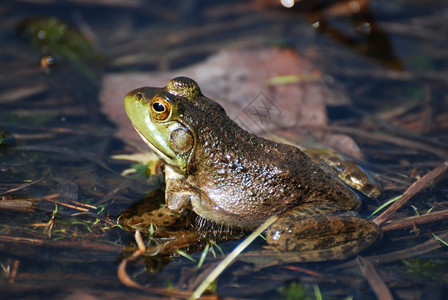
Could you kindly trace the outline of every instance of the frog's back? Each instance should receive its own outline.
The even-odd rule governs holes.
[[[360,204],[357,196],[334,176],[325,172],[299,149],[289,145],[280,144],[256,136],[246,131],[228,119],[226,125],[220,133],[206,134],[212,129],[208,128],[202,128],[202,134],[198,136],[198,143],[203,147],[195,155],[197,171],[193,180],[209,197],[210,202],[203,203],[208,206],[198,210],[209,211],[220,210],[220,221],[243,227],[252,227],[261,223],[271,215],[280,214],[304,203],[313,202],[318,202],[321,207],[327,206],[333,212],[359,209]],[[213,219],[213,215],[207,217]]]

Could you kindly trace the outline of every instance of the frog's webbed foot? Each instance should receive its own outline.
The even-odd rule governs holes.
[[[178,223],[181,219],[181,215],[178,213],[169,209],[166,205],[165,205],[158,209],[143,213],[143,214],[120,220],[120,224],[131,228],[145,231],[152,226],[155,226],[156,228],[169,227],[174,225]]]
[[[141,217],[145,225],[153,225],[157,227],[169,227],[174,225],[179,222],[185,211],[191,206],[189,201],[196,195],[191,191],[190,191],[183,181],[172,179],[166,180],[165,205],[155,210],[147,212]]]
[[[355,254],[364,249],[380,238],[382,234],[380,229],[372,221],[354,216],[329,216],[322,215],[299,219],[293,217],[283,216],[267,230],[267,239],[271,246],[280,251],[297,252],[305,257],[306,261],[320,261],[336,259],[344,259]]]
[[[165,204],[158,209],[147,212],[134,221],[134,223],[139,223],[138,226],[147,225],[145,226],[152,225],[158,227],[170,227],[180,222],[186,210],[191,207],[191,199],[197,196],[197,192],[187,183],[185,181],[184,177],[179,175],[173,171],[170,167],[166,167],[165,172],[165,180],[166,184],[165,189]]]
[[[166,181],[164,197],[165,199],[165,204],[159,208],[146,211],[143,214],[135,215],[129,218],[120,219],[120,224],[134,229],[138,229],[144,231],[153,225],[157,229],[185,225],[185,220],[188,224],[188,220],[191,215],[186,211],[191,208],[191,201],[197,197],[198,197],[198,192],[187,183],[185,181],[184,177],[172,172],[171,168],[167,167],[165,170],[165,183]]]

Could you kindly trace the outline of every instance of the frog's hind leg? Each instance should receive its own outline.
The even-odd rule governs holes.
[[[271,246],[280,251],[296,252],[307,261],[319,261],[339,259],[344,259],[355,254],[369,246],[381,236],[381,231],[372,221],[355,216],[323,216],[321,215],[308,218],[294,219],[294,216],[288,216],[282,217],[267,230],[267,239]]]
[[[351,187],[369,197],[376,198],[381,194],[381,186],[374,178],[355,162],[346,159],[341,155],[330,149],[322,149],[306,149],[302,151],[324,170],[338,177],[346,184]]]

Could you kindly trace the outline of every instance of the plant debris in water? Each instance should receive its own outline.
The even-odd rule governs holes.
[[[200,66],[206,57],[229,48],[243,48],[247,51],[279,45],[296,49],[304,61],[312,61],[318,72],[303,74],[273,74],[268,89],[279,91],[288,85],[301,86],[325,79],[342,83],[351,102],[320,107],[327,122],[317,124],[324,135],[349,136],[360,149],[362,163],[384,187],[378,199],[365,201],[365,216],[390,199],[400,197],[373,217],[385,233],[383,239],[355,259],[318,263],[298,263],[295,254],[278,254],[263,248],[265,241],[257,238],[213,284],[202,297],[267,298],[381,298],[410,299],[426,297],[429,290],[435,298],[442,298],[447,288],[447,203],[448,113],[445,45],[443,3],[397,2],[360,3],[360,16],[346,7],[341,15],[336,11],[345,5],[313,7],[310,1],[302,1],[292,9],[281,8],[278,3],[265,1],[217,3],[203,5],[154,2],[150,5],[136,1],[101,2],[89,5],[75,0],[63,2],[55,1],[2,4],[0,34],[3,77],[0,81],[0,276],[0,290],[4,298],[65,298],[69,296],[106,298],[161,297],[187,298],[224,257],[213,243],[225,240],[218,246],[227,255],[245,234],[227,230],[220,238],[212,229],[205,237],[193,228],[197,218],[187,215],[173,232],[142,225],[143,238],[135,240],[131,225],[146,211],[161,203],[163,184],[159,175],[147,178],[143,164],[135,174],[121,176],[122,171],[131,169],[131,163],[109,158],[137,152],[132,142],[124,143],[114,137],[115,128],[99,110],[97,82],[104,65],[114,74],[126,71],[150,72],[151,78],[185,69],[193,63]],[[116,270],[124,261],[126,277],[143,289],[123,287]],[[298,142],[296,132],[285,127],[280,138]],[[20,26],[30,44],[16,38],[14,31]],[[158,173],[158,164],[153,163],[150,174]],[[234,67],[227,78],[239,77]],[[126,91],[151,82],[126,86]],[[397,7],[404,8],[404,14],[397,15]],[[108,61],[99,49],[107,49]],[[109,97],[122,100],[122,94]],[[317,128],[301,128],[312,132]]]

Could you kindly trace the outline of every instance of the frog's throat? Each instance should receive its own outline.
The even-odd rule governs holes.
[[[134,126],[135,129],[140,136],[141,138],[154,153],[161,159],[165,162],[169,164],[172,164],[173,158],[169,156],[168,156],[161,151],[148,140],[137,128],[137,127]]]

